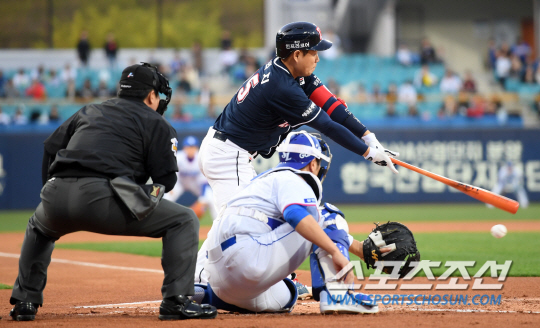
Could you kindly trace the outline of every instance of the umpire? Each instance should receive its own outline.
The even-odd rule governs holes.
[[[160,199],[164,192],[172,189],[175,184],[177,167],[176,156],[177,145],[176,132],[162,116],[172,93],[167,80],[155,67],[143,63],[127,67],[122,73],[118,97],[99,104],[86,105],[61,125],[44,143],[44,152],[42,176],[44,186],[40,195],[42,200],[28,223],[19,261],[19,272],[14,286],[10,303],[15,305],[10,314],[14,320],[34,320],[38,307],[43,304],[43,291],[46,285],[47,271],[56,240],[69,233],[83,231],[112,235],[144,236],[163,239],[162,262],[164,277],[162,289],[163,301],[160,307],[159,319],[168,320],[199,318],[213,318],[218,314],[213,306],[195,304],[186,296],[194,294],[194,274],[198,243],[199,220],[192,210],[172,202]],[[143,186],[150,177],[154,186]],[[159,93],[165,94],[168,99],[160,99]]]

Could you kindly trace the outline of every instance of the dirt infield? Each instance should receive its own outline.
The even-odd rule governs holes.
[[[508,278],[501,290],[472,290],[472,281],[465,291],[418,290],[387,290],[363,291],[372,294],[388,294],[386,303],[380,301],[380,313],[373,315],[320,315],[317,301],[310,300],[300,301],[291,314],[265,314],[249,315],[221,312],[217,319],[211,321],[161,322],[156,318],[161,297],[160,288],[163,276],[159,258],[124,254],[60,249],[56,249],[50,266],[44,304],[33,323],[16,323],[23,326],[31,325],[35,326],[124,327],[178,326],[189,327],[211,326],[220,327],[276,327],[298,325],[309,327],[360,326],[367,327],[385,324],[392,327],[485,326],[496,327],[525,326],[540,327],[540,278]],[[12,284],[17,274],[18,258],[24,234],[19,233],[0,234],[0,283]],[[394,302],[389,302],[393,294],[413,294],[417,301],[438,294],[461,295],[471,302],[475,294],[501,295],[501,305],[421,305],[394,298]],[[408,223],[414,232],[484,231],[488,232],[492,224],[488,222],[454,222],[450,223]],[[126,240],[141,241],[143,238],[107,236],[81,232],[63,237],[58,243]],[[14,324],[7,315],[11,307],[8,302],[11,290],[0,290],[0,327]],[[525,229],[524,221],[502,222],[511,231],[540,231],[540,223],[527,221]],[[354,224],[350,226],[352,233],[366,233],[372,229],[373,224]],[[309,272],[299,272],[299,280],[310,285]],[[415,278],[411,283],[426,283],[426,278]],[[494,279],[488,278],[483,283],[497,283]],[[201,238],[205,237],[207,229],[201,229]]]

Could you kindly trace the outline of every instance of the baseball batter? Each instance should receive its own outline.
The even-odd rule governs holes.
[[[199,198],[191,207],[200,219],[206,210],[209,210],[214,220],[217,214],[213,201],[213,196],[212,191],[205,177],[201,172],[198,164],[199,150],[199,142],[197,138],[193,136],[188,136],[182,141],[183,149],[177,153],[177,162],[178,166],[177,181],[173,189],[162,197],[175,203],[180,198],[185,191],[188,191]]]
[[[328,167],[321,167],[321,160],[330,162],[331,154],[323,141],[304,131],[290,133],[278,150],[280,162],[276,167],[257,176],[250,184],[231,199],[220,217],[215,221],[207,240],[207,262],[205,269],[208,279],[208,284],[196,285],[195,301],[212,304],[218,308],[234,311],[271,312],[290,312],[297,301],[297,290],[295,285],[287,276],[299,267],[315,248],[314,254],[317,265],[311,265],[316,277],[332,277],[350,263],[348,253],[352,238],[346,231],[346,221],[342,230],[336,226],[335,215],[321,215],[318,208],[322,195],[322,183]],[[365,295],[344,290],[326,290],[323,279],[317,279],[317,298],[321,298],[321,312],[373,313],[378,311],[377,305]],[[327,299],[330,294],[350,295],[352,301],[347,304],[334,304]],[[326,222],[327,230],[322,230]],[[328,229],[331,224],[334,229]]]
[[[256,156],[271,157],[277,147],[291,131],[305,125],[315,128],[342,146],[372,162],[382,166],[388,166],[394,173],[398,173],[389,158],[399,154],[384,149],[373,134],[347,109],[346,104],[331,93],[313,73],[319,60],[318,52],[331,48],[332,43],[322,38],[321,30],[314,24],[306,22],[295,22],[283,26],[278,32],[276,38],[276,57],[260,68],[240,87],[208,133],[201,144],[200,162],[201,170],[207,178],[214,193],[216,208],[220,209],[257,174],[250,162]]]

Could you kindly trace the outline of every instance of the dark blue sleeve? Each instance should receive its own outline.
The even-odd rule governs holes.
[[[293,85],[275,86],[278,88],[268,100],[271,105],[280,116],[293,128],[302,124],[306,124],[315,118],[321,109],[310,100],[297,83]]]
[[[360,138],[356,136],[348,129],[344,126],[332,120],[325,111],[321,111],[315,119],[308,123],[309,126],[319,131],[345,148],[357,154],[362,156],[369,148]]]

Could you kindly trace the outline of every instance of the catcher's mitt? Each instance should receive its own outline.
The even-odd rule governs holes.
[[[405,265],[399,269],[399,278],[403,277],[413,268],[409,266],[411,261],[420,261],[420,253],[417,248],[413,233],[404,225],[397,222],[389,222],[380,226],[377,224],[363,244],[363,248],[364,260],[367,264],[367,268],[374,267],[375,262],[379,260],[390,261],[401,261],[406,260]],[[389,247],[393,250],[389,252],[381,253],[380,248]],[[385,267],[382,271],[386,273],[391,273],[391,267]]]

